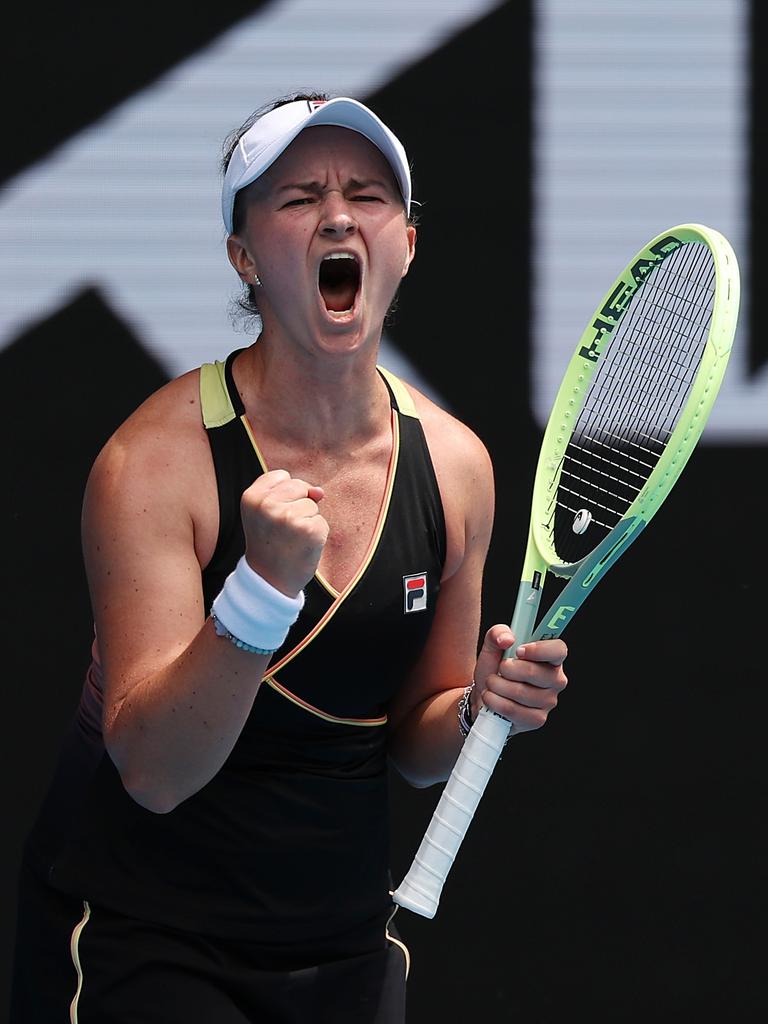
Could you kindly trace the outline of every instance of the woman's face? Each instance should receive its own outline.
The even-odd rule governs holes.
[[[415,229],[407,223],[402,199],[387,160],[375,146],[358,133],[341,127],[319,126],[306,129],[248,191],[243,229],[228,241],[230,258],[243,279],[251,284],[256,273],[261,281],[258,296],[265,336],[282,336],[302,346],[337,352],[354,352],[369,342],[378,343],[385,315],[414,255]]]

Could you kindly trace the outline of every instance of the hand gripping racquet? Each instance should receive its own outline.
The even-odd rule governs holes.
[[[593,588],[646,526],[672,488],[701,435],[719,389],[728,360],[738,318],[740,281],[736,257],[728,241],[718,232],[700,224],[682,224],[660,234],[639,251],[606,292],[580,340],[563,378],[544,435],[534,482],[528,542],[511,628],[518,643],[560,636]],[[407,875],[393,894],[394,902],[430,919],[435,915],[443,885],[512,727],[507,720],[483,707],[467,737]],[[547,572],[570,579],[536,627],[539,604]]]

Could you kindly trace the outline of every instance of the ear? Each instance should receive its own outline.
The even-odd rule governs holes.
[[[228,237],[226,243],[228,257],[231,264],[244,284],[252,284],[257,276],[257,270],[253,258],[238,235],[234,234]]]
[[[407,225],[407,248],[401,278],[407,275],[410,265],[415,256],[416,238],[416,228],[412,225]]]

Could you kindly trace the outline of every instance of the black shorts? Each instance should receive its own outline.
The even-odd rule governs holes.
[[[405,1020],[405,986],[408,954],[390,923],[389,939],[380,951],[295,970],[265,970],[254,965],[246,943],[204,937],[139,921],[60,893],[42,883],[25,866],[21,876],[11,1003],[10,1024],[209,1024],[402,1024]]]

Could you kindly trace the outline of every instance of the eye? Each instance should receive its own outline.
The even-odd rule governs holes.
[[[352,197],[355,202],[378,202],[382,201],[381,197],[377,195],[367,194],[361,194]]]
[[[287,207],[298,206],[308,204],[313,201],[312,197],[307,196],[303,197],[290,200],[284,203],[284,208]]]

